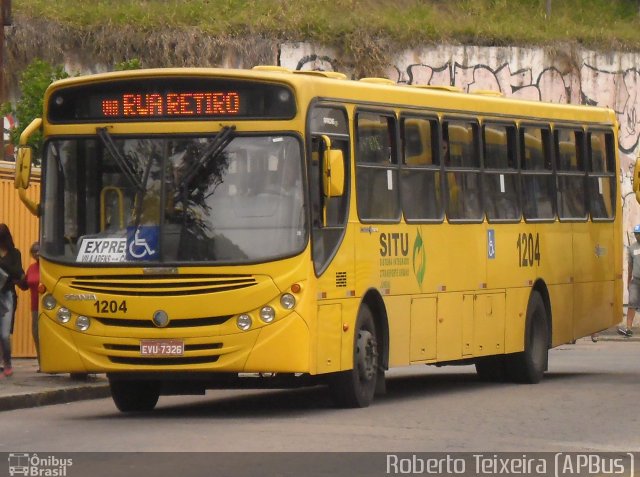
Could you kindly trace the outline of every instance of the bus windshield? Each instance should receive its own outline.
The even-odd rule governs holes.
[[[173,136],[153,137],[112,136],[102,129],[93,138],[53,139],[47,142],[44,160],[44,213],[42,255],[50,259],[67,263],[106,264],[121,263],[138,264],[199,262],[214,263],[242,263],[257,262],[295,254],[303,249],[307,239],[303,196],[301,144],[298,138],[284,135],[234,136],[231,128],[225,128],[219,134],[200,137]]]

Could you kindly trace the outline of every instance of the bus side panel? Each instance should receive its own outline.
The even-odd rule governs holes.
[[[552,346],[554,347],[569,342],[573,340],[573,322],[572,318],[573,310],[573,285],[569,284],[563,285],[553,285],[548,287],[550,301],[552,312]]]
[[[411,302],[410,343],[410,358],[411,362],[422,362],[435,359],[437,355],[436,353],[437,339],[437,322],[436,317],[437,299],[434,295],[433,297],[412,297]]]
[[[606,329],[610,326],[614,308],[614,281],[606,282],[581,283],[574,285],[574,313],[573,336],[576,339]]]
[[[494,234],[495,246],[493,255],[487,252],[487,289],[507,289],[513,287],[523,287],[535,278],[534,268],[530,266],[522,266],[522,237],[532,227],[522,223],[516,224],[487,224],[487,238],[490,234]]]
[[[484,224],[444,224],[440,226],[425,227],[426,232],[423,237],[425,243],[426,261],[426,275],[424,291],[452,291],[475,290],[486,285],[487,247],[486,229]]]
[[[625,251],[623,244],[623,236],[620,224],[622,220],[622,213],[618,205],[616,224],[614,230],[614,247],[613,251],[614,269],[614,277],[615,281],[614,288],[614,309],[609,326],[613,326],[620,322],[623,317],[623,290],[624,286],[623,277],[623,258]],[[622,202],[620,197],[618,194],[618,203]]]
[[[574,277],[575,281],[574,290],[574,315],[573,338],[578,338],[609,328],[614,318],[614,309],[615,305],[614,292],[615,263],[613,255],[615,248],[614,243],[613,222],[601,222],[599,223],[576,223],[573,227]]]
[[[342,329],[342,306],[339,304],[328,304],[318,306],[316,343],[317,347],[317,357],[316,370],[318,374],[341,371],[341,358],[342,345],[341,341]]]
[[[529,298],[531,292],[531,288],[513,288],[506,291],[506,308],[505,331],[505,353],[512,353],[524,351],[524,338],[526,318],[526,311]]]
[[[463,310],[470,309],[464,307],[464,299],[473,300],[472,295],[465,295],[462,293],[443,293],[438,295],[437,320],[437,357],[438,361],[458,360],[462,358]]]
[[[613,223],[599,223],[575,223],[573,229],[573,249],[575,258],[574,263],[574,275],[576,283],[584,282],[607,281],[613,280],[615,271],[614,250],[614,244]]]
[[[537,275],[549,286],[554,285],[571,284],[573,280],[573,252],[572,223],[550,223],[538,224],[532,232],[534,248],[534,264],[538,265],[537,270]],[[530,262],[529,245],[521,244],[522,258],[520,266],[531,266]],[[535,255],[535,247],[539,237],[539,251],[540,259],[538,264]],[[571,321],[573,315],[569,314],[560,319]],[[554,312],[554,325],[557,317]]]
[[[505,321],[505,293],[487,293],[485,294],[477,294],[474,299],[474,311],[473,315],[474,323],[473,346],[475,356],[486,356],[504,353]]]
[[[389,361],[390,367],[399,366],[404,366],[410,364],[410,324],[411,300],[409,296],[386,296],[384,300],[389,320]]]

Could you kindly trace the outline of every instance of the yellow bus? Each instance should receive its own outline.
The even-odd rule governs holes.
[[[518,101],[486,94],[464,94],[453,89],[397,85],[383,79],[350,80],[340,73],[291,71],[275,67],[258,67],[251,70],[205,69],[165,69],[118,72],[61,80],[47,89],[43,119],[35,120],[22,134],[15,184],[27,207],[41,217],[41,303],[39,323],[42,364],[44,372],[107,373],[115,405],[123,412],[153,410],[161,394],[200,394],[211,388],[327,385],[337,406],[366,407],[385,387],[385,371],[398,366],[474,364],[481,379],[537,383],[546,371],[549,349],[614,325],[622,315],[622,259],[621,200],[617,185],[617,124],[613,111],[599,108]],[[26,196],[32,159],[26,140],[37,129],[43,130],[42,191],[38,204]]]

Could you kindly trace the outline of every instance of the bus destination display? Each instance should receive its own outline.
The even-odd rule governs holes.
[[[103,117],[148,118],[170,116],[186,116],[190,117],[201,116],[237,116],[240,112],[241,95],[237,92],[231,91],[229,92],[191,92],[175,93],[171,92],[162,94],[154,93],[143,94],[125,93],[117,98],[103,99],[101,104]]]
[[[284,85],[214,78],[172,78],[144,78],[112,81],[89,85],[72,86],[59,90],[50,97],[48,104],[48,119],[54,123],[85,121],[202,120],[224,118],[253,119],[290,119],[296,114],[295,101],[292,91]]]

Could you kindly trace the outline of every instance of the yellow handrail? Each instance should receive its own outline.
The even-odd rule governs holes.
[[[121,189],[117,187],[113,186],[107,186],[102,188],[100,196],[100,211],[101,231],[104,231],[106,227],[106,197],[107,193],[111,192],[115,192],[118,198],[119,212],[119,221],[120,229],[124,229],[124,197]]]

